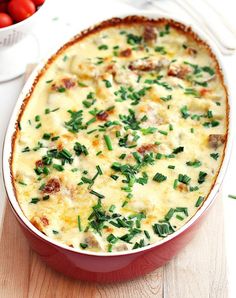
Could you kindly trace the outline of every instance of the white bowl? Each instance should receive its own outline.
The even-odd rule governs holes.
[[[39,48],[37,40],[34,36],[30,34],[35,24],[41,20],[44,15],[46,9],[48,5],[48,0],[33,14],[33,15],[23,21],[4,28],[0,28],[0,82],[6,81],[14,78],[20,75],[24,72],[27,63],[33,62],[37,59],[39,52]]]

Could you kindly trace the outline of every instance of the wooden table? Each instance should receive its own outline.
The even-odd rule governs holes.
[[[108,284],[91,283],[74,280],[66,277],[58,273],[46,266],[30,248],[23,235],[9,206],[7,205],[2,233],[0,237],[0,298],[54,298],[100,297],[137,298],[141,297],[172,298],[224,298],[228,297],[227,286],[226,261],[224,242],[224,233],[222,203],[221,197],[219,197],[216,202],[206,220],[193,240],[183,251],[168,264],[143,277],[127,282]]]

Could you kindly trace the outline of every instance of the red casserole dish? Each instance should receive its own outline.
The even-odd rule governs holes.
[[[3,163],[4,180],[10,204],[24,234],[28,240],[33,250],[37,252],[44,261],[49,265],[59,271],[74,278],[84,280],[104,282],[111,282],[132,279],[145,274],[161,266],[167,262],[174,256],[193,238],[201,223],[204,219],[215,199],[226,172],[231,146],[230,129],[228,135],[224,158],[221,167],[219,174],[209,195],[202,206],[190,220],[182,227],[168,237],[157,243],[136,250],[119,252],[105,253],[97,253],[78,250],[56,242],[38,231],[30,222],[23,213],[16,199],[12,182],[11,171],[9,162],[11,162],[12,140],[15,130],[15,126],[25,98],[30,91],[38,75],[44,68],[44,64],[40,64],[33,73],[26,84],[18,100],[14,111],[12,115],[6,135],[4,144]],[[104,22],[84,32],[80,36],[98,28],[115,23],[119,23],[121,19],[116,18]],[[207,41],[212,52],[217,58],[224,75],[224,71],[220,55],[215,47],[211,42]],[[156,19],[164,16],[145,14],[141,14],[150,19]],[[194,30],[205,43],[207,39],[200,31]],[[144,17],[134,16],[130,20],[138,20]],[[77,36],[62,48],[62,49],[79,37]],[[229,125],[230,127],[230,118],[228,114]],[[227,87],[226,77],[224,81]],[[53,60],[53,56],[48,62]]]

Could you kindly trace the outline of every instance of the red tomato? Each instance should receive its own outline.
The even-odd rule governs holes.
[[[36,6],[38,6],[42,5],[45,1],[46,0],[32,0]]]
[[[4,13],[0,13],[0,28],[6,27],[12,25],[13,23],[12,19],[8,14]]]
[[[12,18],[17,22],[23,21],[25,19],[29,17],[33,14],[34,14],[36,10],[35,5],[31,0],[11,0],[8,5],[8,10]]]
[[[6,2],[1,2],[1,0],[0,1],[0,12],[7,12],[7,7],[8,3]]]

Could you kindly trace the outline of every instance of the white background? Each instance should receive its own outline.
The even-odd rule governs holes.
[[[40,45],[40,57],[43,58],[53,51],[61,44],[76,33],[85,28],[105,18],[112,17],[120,13],[135,13],[135,9],[120,3],[116,0],[87,0],[83,1],[75,0],[46,0],[50,2],[44,18],[33,30],[33,34],[38,38]],[[226,241],[226,247],[228,264],[230,297],[236,297],[236,235],[235,231],[236,221],[236,200],[228,198],[228,194],[232,194],[236,195],[236,155],[233,148],[231,160],[227,174],[222,188],[223,194],[225,219]],[[2,149],[3,138],[11,112],[20,91],[23,85],[23,76],[9,82],[0,84],[0,152]],[[232,23],[232,27],[236,30],[235,1],[231,0],[207,0],[228,20]],[[233,56],[225,56],[224,61],[229,77],[229,83],[232,95],[232,114],[236,116],[236,106],[234,96],[236,93],[236,54]],[[177,16],[186,17],[181,10],[176,7],[174,0],[156,0],[160,6]],[[193,1],[189,1],[197,3],[198,9],[211,20],[211,15],[204,4],[204,0]],[[0,185],[0,224],[1,222],[1,215],[4,204],[4,198],[3,187]],[[234,134],[236,129],[234,117],[232,117],[233,125]],[[132,0],[135,2],[140,0]]]

